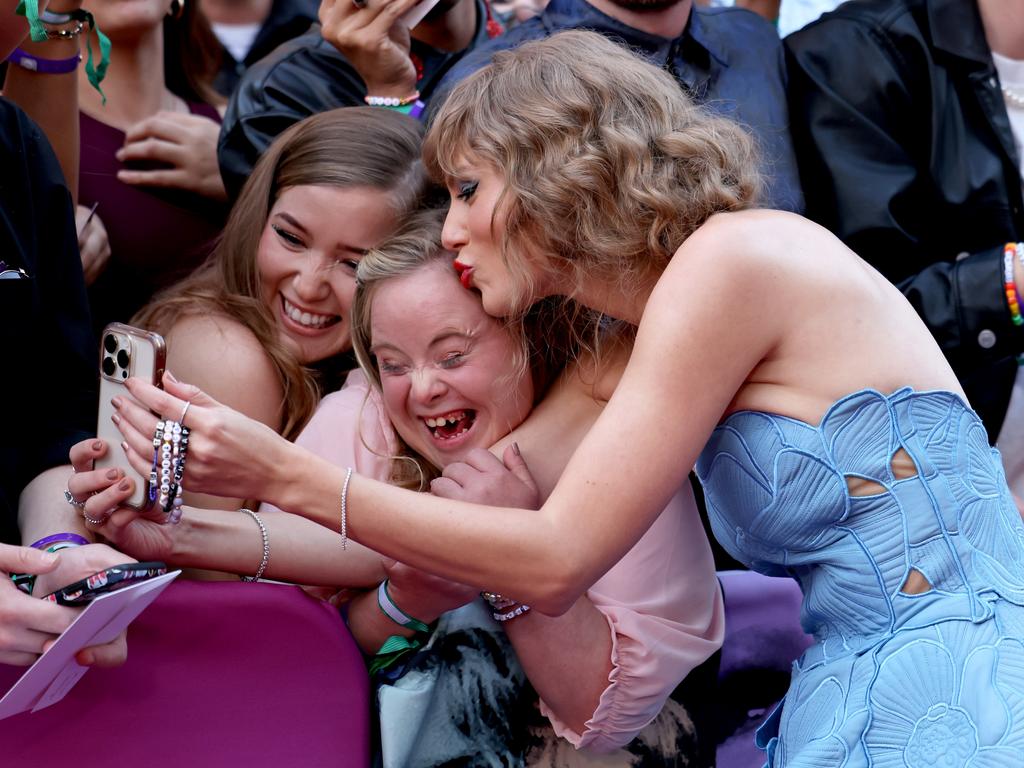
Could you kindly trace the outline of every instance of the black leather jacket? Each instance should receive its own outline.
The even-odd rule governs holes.
[[[310,31],[285,43],[247,70],[230,100],[223,122],[218,144],[218,159],[223,180],[230,199],[235,199],[258,159],[276,137],[293,124],[307,117],[333,108],[364,105],[366,87],[359,73],[338,50],[322,38],[319,25],[315,25]],[[428,101],[443,77],[466,52],[487,39],[483,0],[475,0],[477,22],[473,40],[466,50],[455,53],[439,51],[413,38],[412,51],[422,65],[423,74],[416,86],[423,100]]]
[[[995,70],[974,0],[853,0],[785,39],[788,59],[791,129],[809,216],[823,224],[902,289],[934,334],[994,441],[1004,418],[1017,368],[1016,355],[1024,350],[1024,331],[1012,324],[1003,285],[1002,245],[1024,235],[1024,217],[1018,157]]]

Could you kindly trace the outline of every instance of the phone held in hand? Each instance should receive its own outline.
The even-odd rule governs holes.
[[[46,595],[42,599],[66,606],[81,607],[88,604],[97,596],[166,574],[167,566],[161,562],[143,562],[139,563],[128,563],[107,568]]]
[[[149,478],[141,475],[131,467],[119,446],[124,438],[112,420],[114,411],[111,400],[115,395],[128,400],[143,408],[129,393],[124,381],[131,377],[137,377],[160,387],[166,363],[166,344],[159,334],[119,323],[111,323],[102,333],[99,359],[100,367],[100,391],[97,428],[97,436],[107,442],[108,452],[95,462],[95,469],[121,468],[136,481],[134,493],[123,505],[142,511],[151,505],[148,483]]]

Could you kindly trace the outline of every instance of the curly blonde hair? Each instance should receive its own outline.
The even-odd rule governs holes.
[[[536,295],[523,259],[515,254],[540,253],[571,294],[587,279],[601,279],[630,296],[662,270],[685,239],[715,213],[754,207],[762,186],[755,142],[739,124],[712,115],[687,97],[673,77],[598,34],[584,31],[567,31],[494,55],[492,63],[461,82],[441,107],[424,142],[424,161],[436,180],[458,178],[460,162],[481,161],[494,167],[505,180],[505,189],[497,206],[506,226],[500,249],[515,282],[513,288],[524,310]]]

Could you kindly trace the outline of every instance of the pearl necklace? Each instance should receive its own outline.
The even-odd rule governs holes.
[[[1002,85],[1001,90],[1005,100],[1008,104],[1018,109],[1024,109],[1024,94],[1011,89],[1004,85]]]

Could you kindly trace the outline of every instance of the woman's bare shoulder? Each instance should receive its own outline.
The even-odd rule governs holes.
[[[208,313],[184,315],[177,320],[166,335],[169,369],[181,380],[198,386],[220,402],[276,428],[279,424],[283,390],[280,377],[269,354],[256,336],[248,327],[227,316]]]

